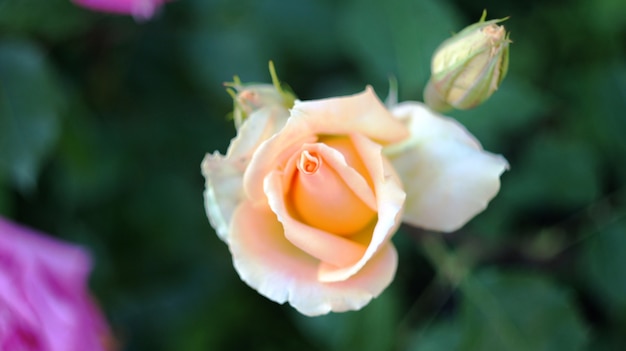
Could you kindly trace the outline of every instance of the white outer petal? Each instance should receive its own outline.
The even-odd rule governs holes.
[[[403,182],[407,196],[405,211],[403,219],[406,223],[431,230],[450,232],[458,229],[483,210],[499,190],[500,184],[499,176],[509,167],[507,161],[501,156],[484,151],[477,140],[459,123],[452,119],[438,115],[419,102],[404,102],[391,109],[392,114],[405,123],[411,132],[411,137],[404,142],[390,146],[385,151]]]
[[[279,105],[262,108],[252,113],[239,129],[236,136],[230,143],[226,156],[222,156],[217,152],[207,154],[202,162],[201,169],[205,179],[205,190],[204,194],[206,214],[219,237],[226,242],[230,228],[230,221],[235,208],[244,199],[243,188],[243,176],[252,156],[260,144],[280,130],[285,124],[289,115],[288,110]]]

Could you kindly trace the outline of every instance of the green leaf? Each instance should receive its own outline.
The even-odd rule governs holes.
[[[615,38],[604,45],[619,45],[620,41],[618,35],[620,31],[626,28],[623,18],[626,13],[626,3],[622,0],[597,0],[592,3],[587,1],[579,1],[580,12],[584,13],[586,18],[589,23],[589,28],[593,30],[597,38]]]
[[[624,267],[626,267],[626,255],[623,254],[626,247],[626,218],[620,221],[614,222],[597,232],[584,242],[584,246],[582,254],[579,261],[581,270],[589,287],[598,295],[605,306],[614,315],[622,314],[626,313],[626,276],[624,273]]]
[[[586,139],[601,151],[601,156],[612,166],[621,171],[622,179],[626,176],[626,163],[622,162],[626,157],[626,140],[623,136],[626,129],[626,119],[623,114],[626,109],[626,64],[622,62],[604,62],[597,64],[580,67],[574,76],[564,71],[557,81],[568,96],[568,100],[576,103],[568,104],[561,118],[566,119],[569,134],[580,139]]]
[[[4,174],[9,180],[23,190],[28,190],[32,188],[42,163],[56,142],[59,132],[60,112],[62,105],[62,101],[58,86],[44,54],[35,46],[27,41],[0,41],[0,174]]]
[[[457,350],[459,349],[460,337],[462,331],[459,324],[452,321],[444,321],[425,328],[425,330],[415,333],[413,338],[407,348],[408,351],[446,351]]]
[[[554,135],[546,134],[536,136],[518,161],[513,167],[509,176],[507,188],[503,188],[503,194],[519,207],[536,209],[545,208],[568,210],[579,208],[593,201],[599,196],[601,183],[597,158],[592,148],[584,141]]]
[[[460,350],[497,350],[518,351],[534,350],[538,351],[577,350],[583,349],[588,340],[587,329],[577,310],[569,293],[549,280],[537,274],[514,272],[499,272],[495,270],[486,270],[469,277],[460,287],[463,294],[460,319],[462,327]]]
[[[77,32],[87,27],[90,23],[89,19],[96,16],[93,12],[78,6],[68,0],[3,0],[0,4],[0,30],[5,30],[18,32],[33,33],[52,39],[63,38],[73,35]]]
[[[458,120],[472,132],[488,151],[510,143],[510,138],[519,135],[521,130],[526,130],[541,117],[551,100],[539,91],[523,78],[512,75],[507,76],[499,90],[483,104],[475,108],[463,111],[457,110],[447,113]]]

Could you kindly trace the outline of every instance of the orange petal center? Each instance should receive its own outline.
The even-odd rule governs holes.
[[[368,225],[376,216],[376,212],[362,199],[374,196],[369,188],[362,190],[354,186],[349,186],[350,182],[366,184],[361,174],[346,163],[345,159],[353,159],[359,155],[344,155],[345,152],[352,152],[353,148],[344,148],[340,151],[330,148],[310,149],[302,150],[296,163],[297,170],[293,175],[290,193],[290,201],[293,209],[301,221],[313,227],[332,233],[340,235],[349,235],[357,233]],[[338,170],[333,167],[342,167],[351,168]]]

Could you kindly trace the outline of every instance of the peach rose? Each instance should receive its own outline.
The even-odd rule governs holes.
[[[397,266],[397,254],[391,240],[402,220],[430,229],[453,230],[482,210],[499,189],[499,176],[506,167],[505,159],[484,152],[476,141],[458,124],[433,114],[417,103],[402,104],[388,111],[369,86],[363,93],[351,96],[302,102],[297,100],[290,112],[272,103],[255,111],[242,124],[225,157],[216,153],[205,157],[202,168],[206,181],[205,201],[208,217],[219,235],[230,247],[235,268],[244,281],[263,295],[279,303],[288,302],[301,313],[309,316],[359,309],[384,290],[392,280]]]

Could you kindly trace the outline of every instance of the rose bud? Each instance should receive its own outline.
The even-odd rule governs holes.
[[[294,94],[289,91],[284,89],[278,79],[272,62],[269,62],[269,68],[273,84],[253,83],[242,83],[236,75],[234,81],[225,84],[228,88],[227,90],[234,102],[233,117],[237,130],[247,118],[254,112],[266,107],[279,107],[286,110],[292,107],[296,98]]]
[[[507,73],[509,58],[509,36],[504,27],[497,24],[508,18],[485,21],[486,12],[484,12],[479,22],[467,27],[457,34],[442,43],[433,56],[431,64],[431,76],[424,93],[424,99],[427,105],[436,110],[442,112],[452,108],[461,109],[468,109],[478,106],[490,97],[497,89]]]

